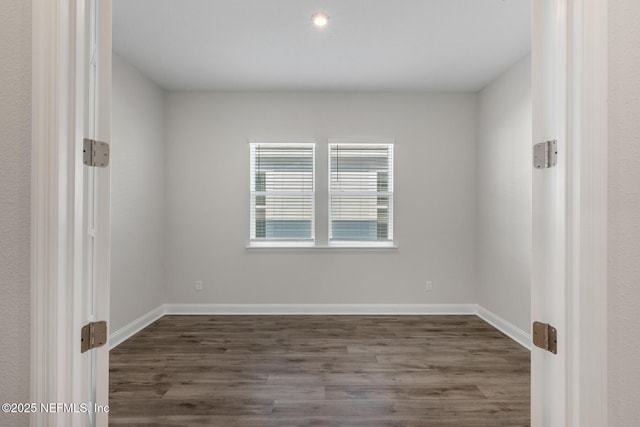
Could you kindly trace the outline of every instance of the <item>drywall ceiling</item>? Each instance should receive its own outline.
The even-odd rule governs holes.
[[[178,90],[393,90],[472,91],[479,90],[530,51],[530,0],[114,0],[113,31],[114,50],[164,88]],[[313,26],[310,16],[319,11],[329,14],[329,24],[321,30]]]

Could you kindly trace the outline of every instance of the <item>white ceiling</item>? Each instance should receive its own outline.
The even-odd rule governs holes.
[[[383,90],[468,91],[479,90],[530,51],[530,0],[114,0],[113,31],[114,50],[166,89],[195,90]],[[311,15],[319,10],[330,16],[329,25],[320,31],[311,24]]]

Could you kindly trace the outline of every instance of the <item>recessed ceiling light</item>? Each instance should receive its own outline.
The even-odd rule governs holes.
[[[325,14],[320,12],[315,14],[312,17],[312,21],[315,26],[321,28],[326,26],[328,22],[329,17]]]

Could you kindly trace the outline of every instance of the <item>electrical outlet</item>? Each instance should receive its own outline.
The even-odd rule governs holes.
[[[203,288],[203,282],[201,280],[197,280],[195,283],[195,287],[196,291],[201,291]]]
[[[431,281],[426,281],[425,291],[433,291],[433,282]]]

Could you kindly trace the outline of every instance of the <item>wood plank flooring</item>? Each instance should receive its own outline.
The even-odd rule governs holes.
[[[530,426],[530,363],[529,352],[475,316],[165,316],[110,352],[110,426],[173,426],[276,427],[299,426],[433,427],[442,426]]]

